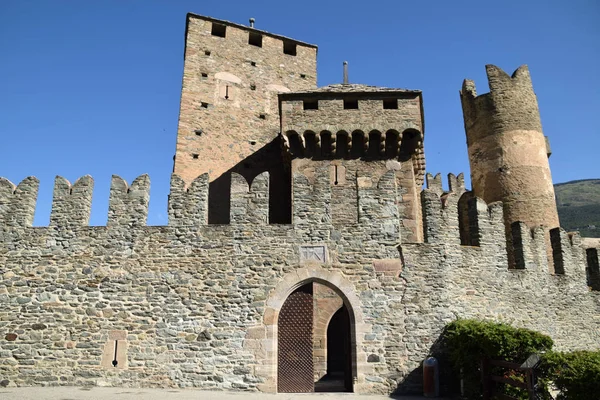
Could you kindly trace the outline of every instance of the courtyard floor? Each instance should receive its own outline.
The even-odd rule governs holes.
[[[303,394],[272,394],[249,392],[216,392],[188,389],[149,389],[101,387],[10,387],[8,388],[0,388],[0,399],[5,400],[110,400],[116,399],[123,400],[217,400],[306,400],[311,399],[334,400],[338,399],[353,400],[377,400],[390,399],[391,397],[379,395],[361,395],[350,393],[325,393]],[[391,398],[403,400],[420,400],[425,398],[418,396],[402,396]]]

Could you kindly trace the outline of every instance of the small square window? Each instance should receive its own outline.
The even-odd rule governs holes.
[[[306,100],[304,101],[303,102],[303,106],[304,110],[317,110],[318,108],[318,100]]]
[[[297,47],[296,43],[291,42],[287,41],[284,41],[283,44],[283,50],[284,54],[286,54],[296,56],[297,54]]]
[[[256,66],[256,62],[252,61],[251,60],[250,65],[255,67]]]
[[[306,79],[306,74],[300,74],[300,78],[305,79]]]
[[[209,104],[205,102],[201,102],[201,107],[204,108],[208,108]]]
[[[265,118],[266,120],[266,115],[265,114],[261,114],[260,113],[259,118],[264,120]]]
[[[256,90],[256,85],[255,84],[251,84],[250,87],[250,88],[252,91]]]
[[[199,158],[199,154],[192,154],[192,158],[194,159],[198,159]]]
[[[207,50],[203,53],[207,56],[210,56],[211,55],[211,51]]]
[[[255,32],[249,32],[249,38],[248,42],[251,46],[252,45],[259,47],[262,47],[262,34]]]
[[[226,36],[226,26],[221,24],[213,23],[212,26],[211,34],[214,36],[222,37],[225,38]]]
[[[398,109],[398,100],[396,99],[384,99],[383,102],[383,108],[386,109]]]
[[[207,79],[208,75],[207,73],[201,73],[202,80],[203,79]]]
[[[358,100],[354,99],[352,100],[344,100],[344,109],[358,109]]]

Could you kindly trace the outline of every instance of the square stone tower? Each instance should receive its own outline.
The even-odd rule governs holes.
[[[312,89],[316,87],[316,46],[242,25],[193,14],[187,14],[184,70],[178,127],[176,153],[174,159],[174,172],[183,178],[188,184],[199,175],[209,172],[210,180],[209,219],[210,223],[227,223],[229,216],[229,172],[241,173],[249,182],[259,173],[269,171],[271,178],[271,198],[281,197],[289,192],[289,169],[283,167],[278,136],[280,124],[277,95],[284,92]],[[271,210],[270,221],[285,222],[285,215],[289,215],[289,204]]]

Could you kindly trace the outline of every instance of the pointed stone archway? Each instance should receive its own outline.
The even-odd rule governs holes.
[[[373,367],[367,363],[367,356],[363,348],[364,335],[371,332],[371,326],[364,323],[360,300],[356,294],[354,285],[344,277],[340,272],[327,270],[319,266],[307,266],[286,274],[269,294],[266,304],[262,325],[248,329],[244,347],[252,349],[258,362],[254,369],[254,374],[264,382],[258,386],[260,390],[266,392],[277,392],[278,366],[278,325],[279,315],[285,302],[292,293],[308,283],[313,282],[319,283],[333,289],[341,298],[348,311],[350,329],[351,371],[353,391],[357,393],[367,393],[369,385],[365,381],[365,375],[373,374]]]

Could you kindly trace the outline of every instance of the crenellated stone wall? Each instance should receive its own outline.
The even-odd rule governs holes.
[[[473,243],[461,246],[458,199],[464,189],[460,177],[450,176],[452,192],[442,189],[440,177],[430,177],[430,187],[421,193],[425,241],[418,242],[402,240],[400,170],[391,170],[375,175],[357,171],[357,222],[334,225],[330,166],[317,164],[313,169],[293,172],[293,224],[268,224],[268,174],[259,175],[250,184],[241,176],[232,175],[230,225],[207,225],[208,175],[201,175],[186,188],[181,178],[173,175],[168,226],[145,226],[150,179],[143,175],[129,185],[119,177],[113,177],[108,226],[84,225],[93,181],[86,176],[70,187],[64,179],[56,178],[52,216],[56,216],[49,227],[30,227],[38,181],[29,177],[17,187],[2,179],[0,235],[0,377],[11,385],[107,385],[276,391],[277,374],[277,315],[289,293],[306,282],[321,283],[339,296],[350,311],[352,328],[354,392],[383,393],[420,390],[420,362],[427,356],[446,323],[458,318],[481,318],[498,320],[548,333],[562,350],[599,348],[600,340],[600,295],[598,291],[598,248],[584,249],[577,235],[553,230],[551,249],[562,265],[553,276],[548,271],[544,231],[516,222],[512,230],[518,268],[509,269],[501,203],[487,204],[475,197],[468,201],[468,232]]]

